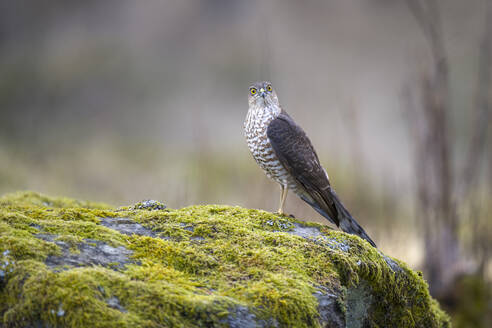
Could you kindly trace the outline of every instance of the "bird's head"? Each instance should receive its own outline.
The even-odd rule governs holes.
[[[251,85],[249,89],[249,94],[248,99],[250,107],[274,108],[277,109],[279,108],[279,102],[275,91],[273,88],[271,83],[267,81],[261,82],[256,82]]]

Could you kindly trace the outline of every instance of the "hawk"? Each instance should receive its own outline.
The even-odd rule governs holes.
[[[303,130],[280,106],[277,95],[270,82],[256,82],[250,87],[248,96],[249,108],[244,124],[244,131],[248,146],[256,162],[265,172],[267,176],[280,184],[280,204],[278,213],[283,215],[283,208],[289,188],[325,218],[339,227],[345,232],[357,235],[376,247],[374,243],[341,202],[330,184],[328,175],[321,165],[317,155],[309,139]]]

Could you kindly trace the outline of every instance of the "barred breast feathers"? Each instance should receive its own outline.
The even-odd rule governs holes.
[[[268,104],[271,106],[259,105],[254,103],[250,105],[244,125],[245,134],[248,146],[253,157],[259,166],[264,170],[268,177],[296,192],[299,190],[297,184],[285,169],[282,164],[278,159],[267,135],[267,130],[269,125],[282,111],[278,105],[272,104]]]

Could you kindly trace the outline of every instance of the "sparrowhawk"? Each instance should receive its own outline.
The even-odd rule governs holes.
[[[323,216],[346,232],[357,235],[369,242],[372,246],[377,247],[341,202],[330,184],[328,175],[320,163],[317,155],[309,139],[303,130],[280,106],[277,95],[270,82],[256,82],[249,88],[249,108],[244,125],[245,134],[249,148],[256,162],[265,172],[267,176],[280,184],[281,193],[278,213],[283,215],[283,207],[289,188]]]

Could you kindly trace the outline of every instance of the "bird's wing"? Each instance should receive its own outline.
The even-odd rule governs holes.
[[[300,126],[296,124],[293,120],[286,112],[282,111],[281,114],[270,123],[267,129],[267,135],[276,155],[283,166],[305,190],[314,201],[314,204],[307,199],[303,199],[338,226],[339,225],[338,212],[333,200],[331,187],[326,173],[320,163],[317,155],[309,139]]]

